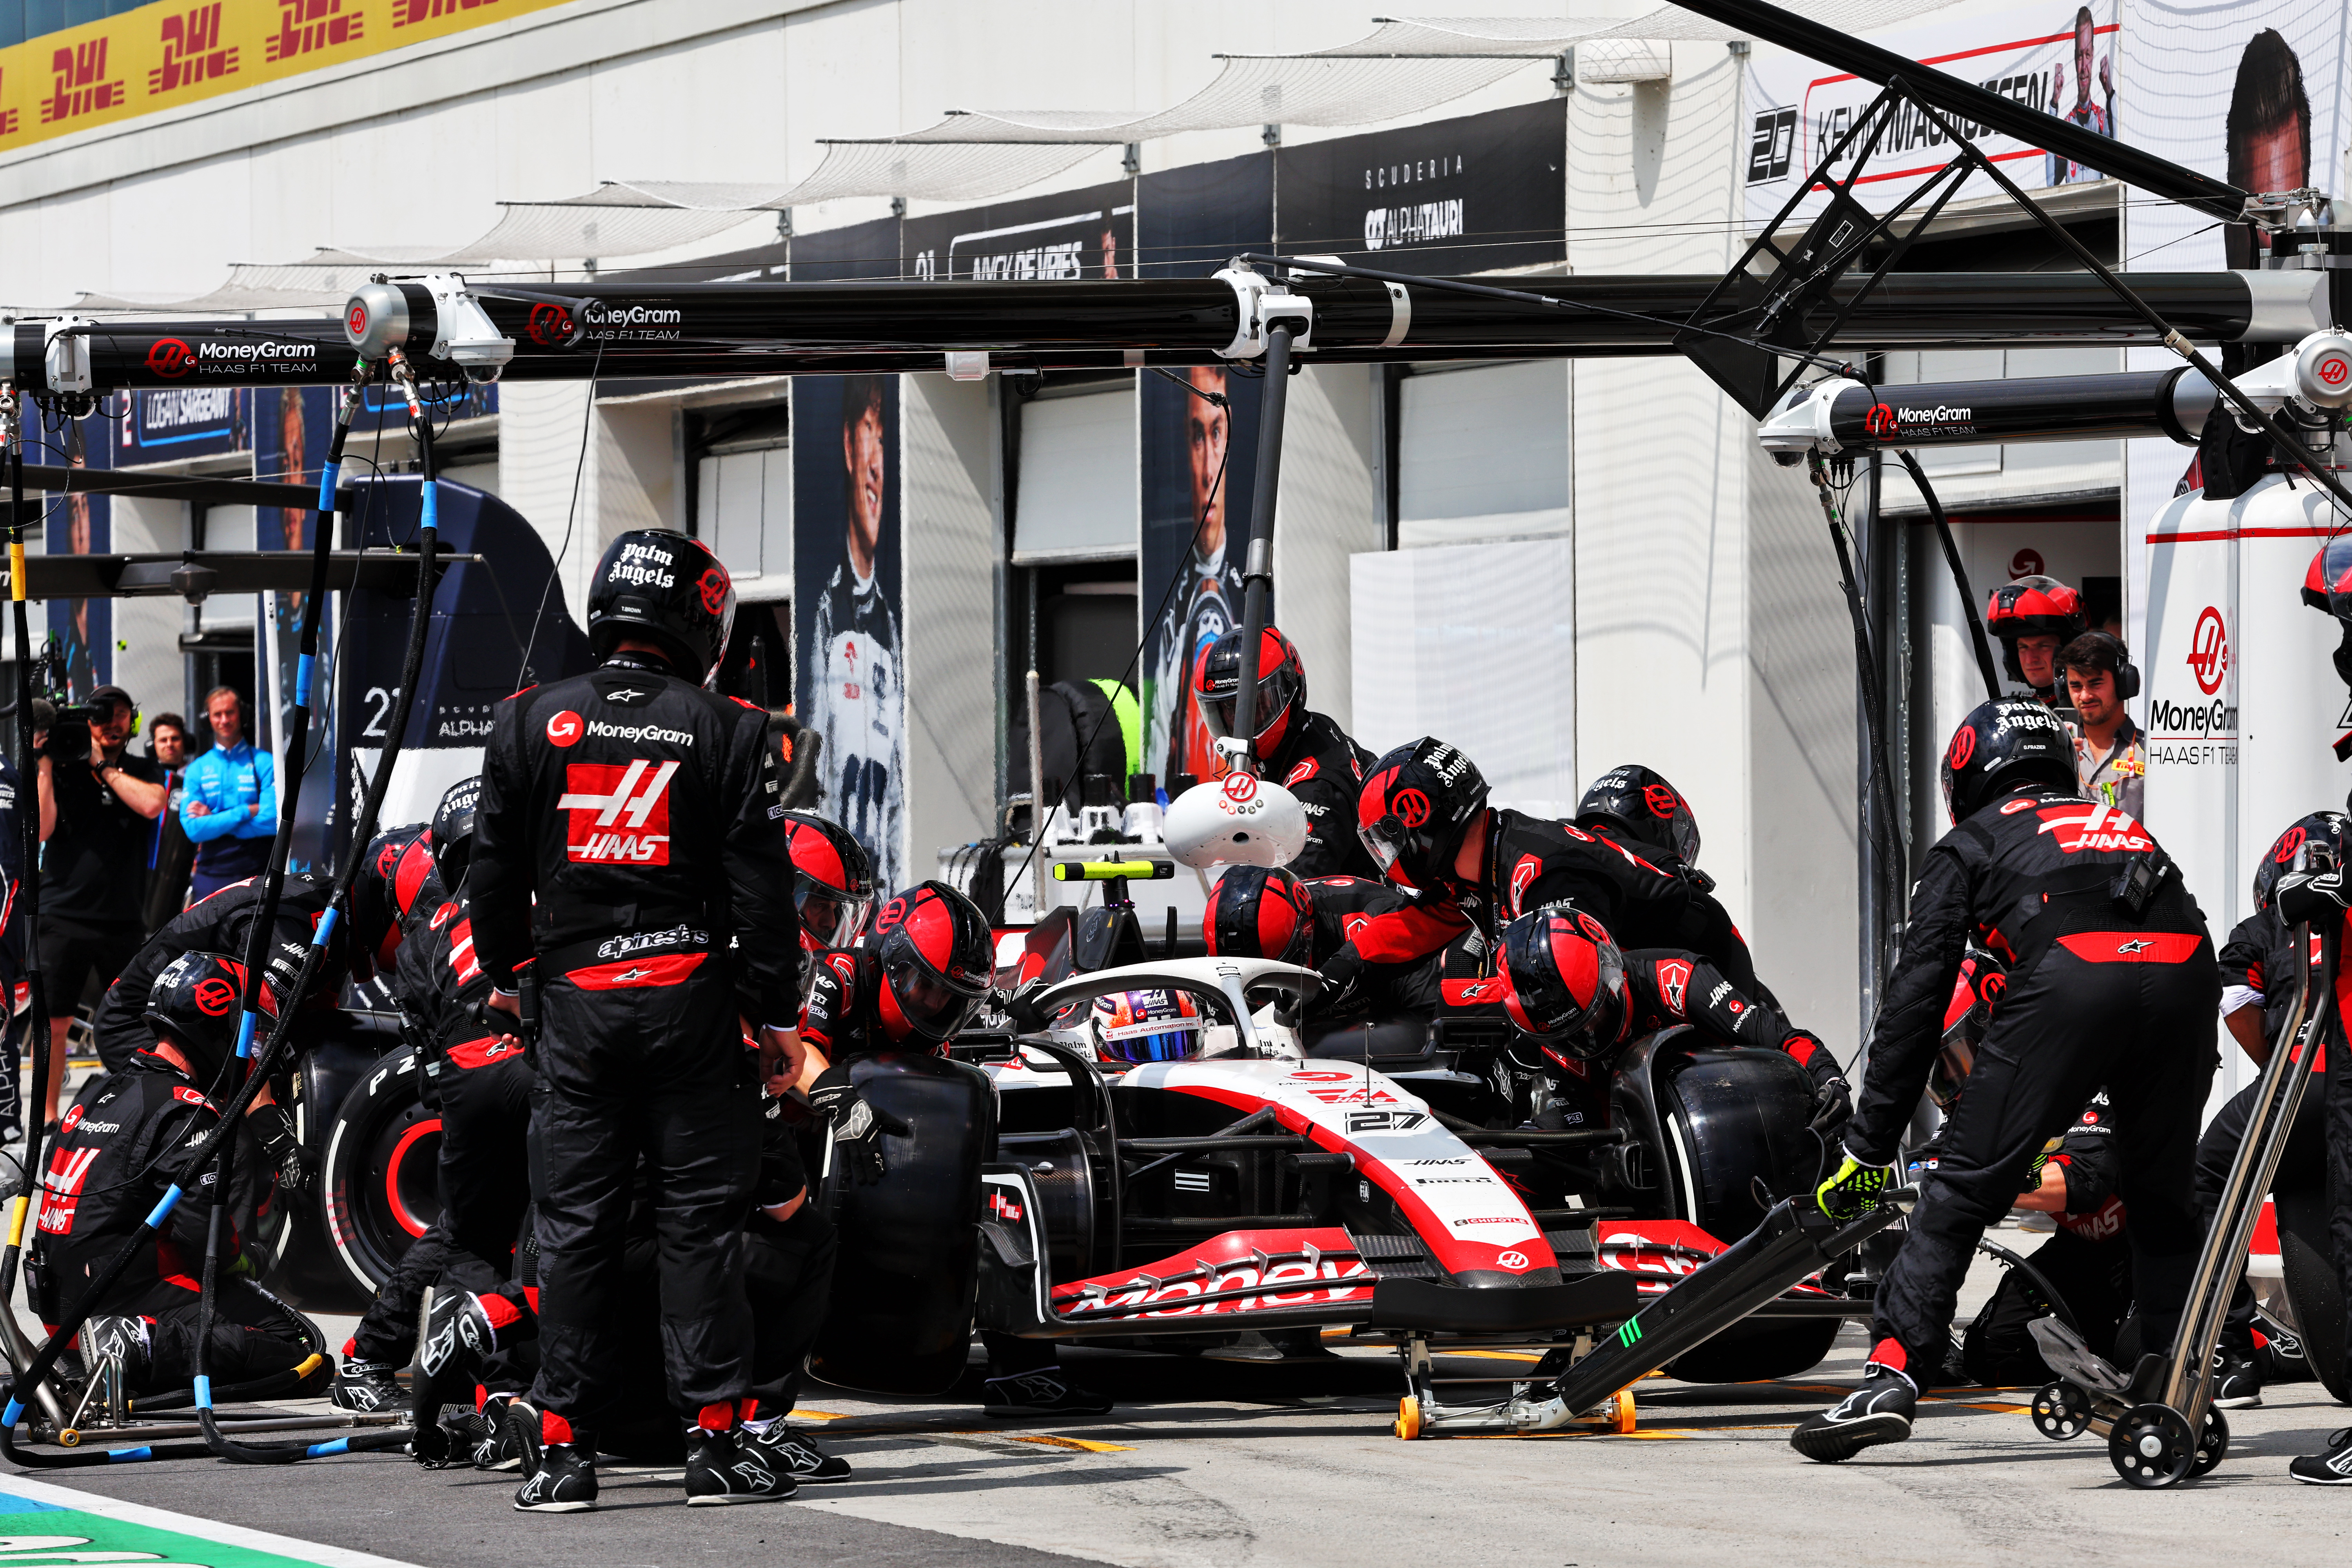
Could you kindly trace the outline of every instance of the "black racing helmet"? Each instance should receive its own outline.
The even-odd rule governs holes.
[[[1594,782],[1579,804],[1575,825],[1586,827],[1606,825],[1617,826],[1631,837],[1661,851],[1683,866],[1695,866],[1700,850],[1700,831],[1687,801],[1661,773],[1643,764],[1616,767]]]
[[[737,603],[730,575],[713,552],[700,542],[667,530],[642,529],[625,532],[614,539],[598,565],[587,599],[587,634],[593,653],[600,659],[608,657],[621,639],[641,637],[661,647],[682,676],[704,681],[716,668],[728,643]]]
[[[861,932],[876,892],[870,858],[864,847],[842,826],[813,813],[790,810],[783,818],[789,851],[794,869],[794,900],[800,923],[808,941],[821,948],[846,947]]]
[[[1262,958],[1305,965],[1314,964],[1315,910],[1310,892],[1301,879],[1286,868],[1238,864],[1229,867],[1210,891],[1202,920],[1203,933],[1211,956]]]
[[[431,831],[425,824],[412,824],[382,831],[369,843],[349,894],[351,963],[355,978],[365,980],[379,969],[389,969],[404,936],[404,923],[436,871]]]
[[[1387,877],[1407,887],[1428,891],[1447,884],[1465,835],[1486,806],[1489,790],[1472,760],[1453,746],[1428,736],[1387,752],[1375,763],[1360,792],[1358,834],[1368,853]]]
[[[1988,632],[2002,641],[2005,668],[2011,680],[2026,680],[2016,647],[2019,637],[2053,634],[2062,647],[2088,628],[2081,596],[2075,589],[2053,578],[2038,574],[2026,576],[1995,588],[1990,595],[1986,616]]]
[[[2352,822],[2343,812],[2323,811],[2308,815],[2285,829],[2263,856],[2254,874],[2252,885],[2253,903],[2258,911],[2270,909],[2278,879],[2305,864],[2307,846],[2321,846],[2339,853]]]
[[[431,852],[444,889],[452,898],[460,890],[470,857],[471,840],[482,781],[478,773],[453,785],[443,795],[430,826]]]
[[[933,1041],[948,1041],[961,1029],[987,996],[993,974],[994,942],[987,919],[971,900],[945,883],[928,879],[890,900],[877,911],[868,941],[880,963],[883,981],[879,1001],[886,1031],[897,1038],[910,1033]]]
[[[1548,904],[1508,923],[1498,947],[1501,977],[1506,981],[1505,1011],[1517,1028],[1542,1037],[1568,1056],[1585,1060],[1598,1059],[1614,1050],[1621,1041],[1628,1015],[1625,968],[1622,953],[1601,922],[1569,903]]]
[[[1956,825],[2022,782],[2038,782],[2070,794],[2078,791],[2072,735],[2055,715],[2040,701],[2027,698],[2003,698],[1979,704],[1956,729],[1946,749],[1941,768],[1942,789],[1950,818]]]
[[[243,964],[219,952],[199,951],[184,953],[161,972],[149,988],[142,1021],[174,1045],[189,1063],[191,1081],[208,1091],[220,1087],[224,1069],[235,1052],[247,972]],[[277,1003],[272,987],[266,980],[258,989],[258,1008],[265,1016],[276,1017]]]
[[[1270,626],[1263,629],[1251,736],[1254,754],[1263,760],[1279,749],[1306,710],[1306,680],[1302,661],[1294,645],[1278,630]],[[1200,660],[1195,672],[1194,695],[1204,723],[1216,739],[1233,738],[1245,630],[1236,627],[1219,637]]]

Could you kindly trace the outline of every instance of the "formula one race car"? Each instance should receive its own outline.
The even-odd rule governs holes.
[[[1083,1028],[961,1037],[950,1058],[883,1052],[855,1067],[860,1093],[911,1130],[888,1142],[888,1175],[867,1186],[827,1175],[822,1194],[844,1237],[833,1314],[813,1363],[826,1380],[886,1393],[938,1394],[962,1372],[971,1325],[1019,1336],[1145,1348],[1279,1352],[1294,1335],[1336,1329],[1399,1348],[1416,1395],[1433,1395],[1430,1354],[1454,1346],[1539,1348],[1556,1372],[1763,1219],[1777,1199],[1810,1188],[1821,1156],[1804,1072],[1780,1053],[1716,1049],[1680,1028],[1643,1040],[1617,1064],[1596,1127],[1522,1127],[1531,1074],[1511,1062],[1508,1038],[1398,1022],[1301,1041],[1269,1005],[1316,987],[1313,972],[1265,960],[1145,957],[1130,915],[1115,904],[1000,936],[1004,978],[1066,976],[1034,996],[1038,1012],[1080,1020],[1097,998],[1181,994],[1203,1020],[1202,1049],[1168,1060],[1104,1060]],[[1702,1381],[1746,1380],[1801,1372],[1825,1354],[1849,1304],[1811,1281],[1678,1358],[1675,1374]]]

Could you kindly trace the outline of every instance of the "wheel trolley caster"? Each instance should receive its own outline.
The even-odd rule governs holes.
[[[2128,1484],[2138,1489],[2163,1489],[2188,1477],[2200,1458],[2200,1444],[2184,1416],[2168,1405],[2144,1403],[2132,1407],[2114,1426],[2109,1437],[2110,1462],[2119,1476]]]
[[[1409,1394],[1402,1398],[1392,1429],[1399,1439],[1410,1441],[1419,1437],[1423,1428],[1423,1420],[1421,1402],[1417,1395]]]
[[[1636,1431],[1637,1420],[1634,1398],[1630,1387],[1619,1391],[1601,1413],[1605,1428],[1618,1435],[1629,1435]]]
[[[2032,1423],[2040,1434],[2054,1442],[2074,1439],[2090,1427],[2094,1413],[2094,1402],[2087,1391],[2062,1378],[2047,1384],[2038,1392],[2031,1406]]]

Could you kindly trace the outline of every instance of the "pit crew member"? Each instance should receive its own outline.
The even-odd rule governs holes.
[[[1308,842],[1288,868],[1302,878],[1344,875],[1376,879],[1380,874],[1354,832],[1354,802],[1373,756],[1325,715],[1307,709],[1307,679],[1297,647],[1277,629],[1269,626],[1263,631],[1252,741],[1260,776],[1283,784],[1299,801],[1309,826]],[[1234,737],[1244,631],[1236,627],[1218,638],[1197,662],[1192,686],[1197,708],[1213,736],[1220,741]]]
[[[118,1353],[132,1393],[187,1387],[196,1370],[199,1285],[212,1210],[225,1201],[236,1221],[249,1217],[269,1192],[269,1165],[251,1139],[241,1137],[229,1193],[218,1191],[218,1165],[209,1153],[197,1164],[196,1147],[219,1122],[215,1097],[232,1091],[238,1079],[233,1057],[247,971],[226,954],[199,952],[182,954],[154,979],[144,1015],[150,1041],[118,1071],[91,1079],[62,1121],[41,1183],[45,1198],[27,1264],[30,1300],[47,1324],[57,1325],[80,1304],[89,1279],[106,1267],[165,1194],[175,1185],[186,1195],[91,1312],[80,1333],[85,1359]],[[233,1230],[215,1285],[213,1326],[205,1348],[205,1370],[221,1385],[290,1371],[327,1347],[320,1330],[249,1279]],[[304,1377],[297,1393],[314,1395],[332,1373],[331,1357]],[[266,1088],[257,1099],[256,1113],[277,1117]],[[274,1016],[276,1000],[265,984],[261,1005]]]
[[[970,900],[944,883],[925,880],[877,910],[872,929],[859,947],[824,953],[810,988],[800,1038],[814,1059],[826,1064],[808,1093],[811,1106],[831,1121],[836,1158],[865,1180],[882,1174],[887,1121],[857,1096],[849,1066],[860,1055],[889,1050],[942,1052],[986,999],[994,963],[992,934],[985,918]],[[1060,1370],[1053,1343],[984,1331],[990,1365],[982,1402],[989,1415],[1103,1414],[1111,1402],[1076,1385]]]
[[[1904,1133],[1940,1054],[1946,1012],[1972,933],[2008,963],[2007,983],[1896,1256],[1875,1292],[1875,1342],[1861,1386],[1832,1408],[1801,1421],[1790,1440],[1806,1457],[1831,1463],[1910,1435],[1919,1377],[1943,1367],[1958,1289],[1982,1231],[2008,1211],[2045,1142],[2069,1126],[2103,1083],[2131,1137],[2119,1152],[2116,1191],[2129,1212],[2136,1298],[2148,1343],[2168,1342],[2184,1301],[2200,1239],[2189,1175],[2199,1119],[2216,1061],[2212,1037],[2221,982],[2206,923],[2168,856],[2136,819],[2076,795],[2070,732],[2040,701],[2012,698],[1981,704],[1958,727],[1946,750],[1941,778],[1954,828],[1924,856],[1902,953],[1886,986],[1855,1111],[1817,1202],[1834,1219],[1858,1218],[1885,1189]]]
[[[2047,706],[2057,707],[2066,700],[2056,659],[2059,650],[2088,629],[2078,591],[2045,574],[2023,576],[1991,591],[1986,615],[1988,631],[2001,642],[2005,672],[2010,679],[2031,687],[2034,696]]]
[[[531,1403],[542,1413],[543,1456],[515,1495],[518,1509],[570,1512],[595,1504],[595,1425],[613,1397],[613,1294],[619,1286],[636,1155],[650,1157],[664,1200],[655,1217],[664,1259],[662,1331],[674,1394],[690,1423],[685,1488],[689,1506],[786,1496],[791,1483],[737,1437],[751,1333],[742,1281],[741,1228],[757,1171],[761,1078],[797,1071],[801,952],[781,819],[781,782],[762,710],[701,687],[725,647],[736,600],[726,568],[698,541],[644,529],[617,536],[600,561],[587,596],[588,635],[599,668],[509,698],[495,709],[467,879],[477,959],[518,1037],[532,1043],[541,1080],[531,1120],[542,1172],[538,1201],[541,1368]],[[532,955],[533,1022],[526,1025],[516,973]],[[756,1064],[741,1046],[751,1030],[760,1043]]]
[[[1487,805],[1487,787],[1471,759],[1451,745],[1427,736],[1378,758],[1358,798],[1358,832],[1388,879],[1416,895],[1408,907],[1371,916],[1322,970],[1341,993],[1368,963],[1412,963],[1462,937],[1486,960],[1503,925],[1531,909],[1570,900],[1627,942],[1698,952],[1745,994],[1759,993],[1746,942],[1719,906],[1686,880],[1581,827]]]

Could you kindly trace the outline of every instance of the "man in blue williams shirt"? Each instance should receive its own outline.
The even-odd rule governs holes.
[[[273,757],[256,749],[246,733],[245,702],[234,689],[219,686],[206,695],[205,708],[216,744],[188,765],[181,818],[184,831],[197,848],[191,887],[193,899],[199,900],[222,888],[263,871],[277,827]]]

